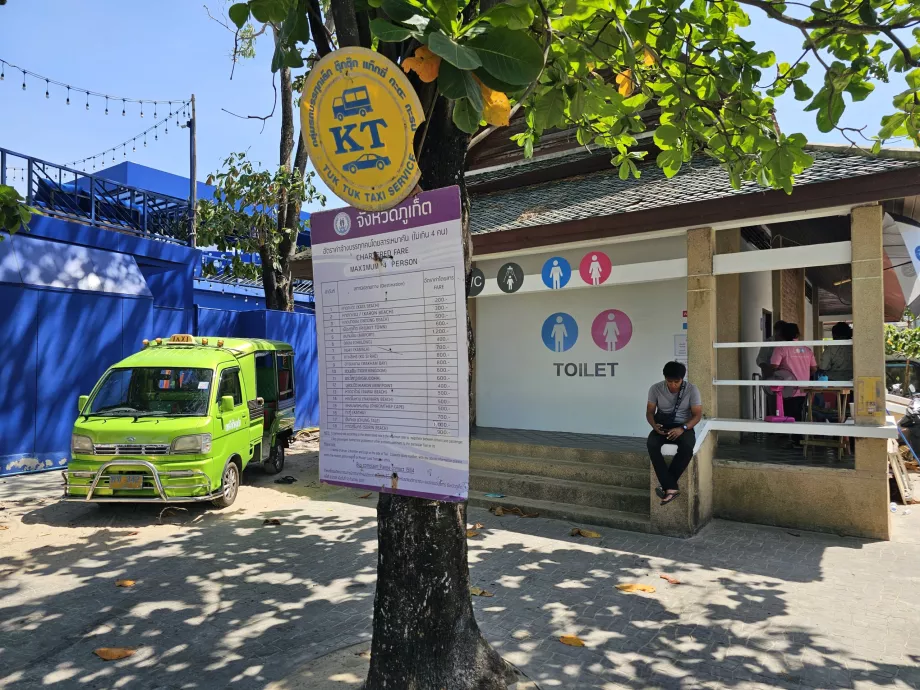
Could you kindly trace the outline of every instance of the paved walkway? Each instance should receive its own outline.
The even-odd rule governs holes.
[[[298,668],[335,649],[369,640],[376,565],[375,503],[353,491],[315,486],[315,454],[289,455],[289,470],[301,481],[281,488],[259,472],[248,473],[237,504],[225,512],[198,507],[159,519],[155,507],[114,509],[57,502],[59,475],[0,479],[0,569],[0,688],[299,688]],[[915,530],[901,530],[907,543],[878,543],[723,522],[712,523],[699,537],[684,541],[599,528],[602,539],[570,537],[570,523],[540,518],[501,517],[473,509],[469,519],[485,526],[469,543],[472,583],[495,593],[492,598],[474,597],[478,620],[489,641],[545,688],[608,690],[616,688],[920,688],[920,541]],[[134,657],[103,663],[91,653],[102,646],[139,647]],[[654,594],[624,594],[614,584],[643,583],[656,587]],[[579,635],[587,646],[569,648],[558,641],[560,635]],[[343,674],[341,688],[357,688],[361,679]],[[900,526],[920,528],[914,516],[897,516]],[[116,588],[117,578],[135,579],[134,588]],[[262,526],[266,517],[279,517],[281,526]],[[660,574],[678,578],[682,584],[669,585]]]

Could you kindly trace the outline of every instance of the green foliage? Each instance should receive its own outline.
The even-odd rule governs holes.
[[[214,199],[198,201],[198,241],[201,246],[214,246],[221,251],[235,252],[231,268],[233,277],[260,278],[260,267],[242,262],[237,253],[255,253],[269,256],[274,269],[280,270],[285,257],[280,256],[279,246],[285,238],[296,244],[297,234],[306,229],[298,214],[303,203],[318,200],[324,203],[325,199],[317,193],[312,181],[313,173],[309,173],[304,177],[281,166],[274,172],[257,168],[245,153],[233,153],[225,160],[222,170],[209,176],[207,182],[215,186]],[[279,200],[294,200],[298,216],[297,221],[290,230],[279,227]],[[206,266],[205,271],[213,270]]]
[[[886,353],[887,356],[903,357],[914,360],[920,360],[920,328],[902,328],[891,325],[885,325]]]
[[[723,165],[736,187],[746,180],[791,192],[794,177],[812,164],[803,135],[783,132],[775,117],[775,100],[790,90],[814,117],[819,130],[851,136],[843,125],[848,103],[870,99],[876,82],[901,79],[905,87],[887,108],[879,104],[880,123],[876,131],[860,130],[866,146],[877,152],[885,141],[905,137],[920,146],[920,3],[904,0],[813,0],[806,11],[788,15],[785,3],[774,0],[502,0],[483,13],[463,0],[355,0],[356,12],[364,15],[377,47],[405,60],[422,44],[442,58],[438,92],[453,102],[453,122],[463,131],[474,133],[492,116],[473,86],[478,82],[505,94],[528,114],[526,130],[511,137],[530,155],[544,133],[552,128],[574,128],[579,143],[610,149],[621,177],[640,174],[633,151],[650,122],[641,115],[650,102],[661,110],[654,131],[658,165],[671,177],[697,153],[713,157]],[[281,35],[272,68],[298,63],[309,38],[305,18],[307,0],[249,0],[231,6],[231,18],[239,28],[251,20],[271,22]],[[802,54],[794,62],[777,64],[773,46],[757,46],[738,32],[752,23],[746,7],[756,7],[766,12],[766,21],[792,25],[803,32]],[[822,85],[814,92],[804,81],[813,64],[823,71]]]
[[[11,235],[22,230],[28,230],[28,225],[33,214],[39,212],[26,205],[23,198],[14,187],[0,184],[0,242],[3,238],[2,231]]]

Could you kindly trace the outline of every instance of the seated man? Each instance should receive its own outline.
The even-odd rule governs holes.
[[[685,380],[686,368],[682,363],[672,361],[666,364],[663,371],[665,380],[655,384],[649,390],[647,403],[646,418],[653,430],[648,437],[647,445],[652,464],[660,485],[656,492],[664,506],[679,496],[678,481],[692,460],[695,443],[695,426],[702,420],[702,403],[699,388]],[[662,455],[662,446],[669,443],[677,445],[678,450],[669,467]]]

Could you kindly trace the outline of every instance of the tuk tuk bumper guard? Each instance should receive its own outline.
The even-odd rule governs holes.
[[[201,502],[215,499],[221,496],[221,491],[214,491],[210,479],[206,473],[201,470],[181,470],[161,471],[148,461],[123,459],[108,461],[95,471],[74,471],[64,470],[62,474],[64,479],[64,495],[61,500],[75,502],[94,502],[167,503]],[[137,468],[145,468],[149,474],[143,474],[145,479],[151,479],[158,497],[142,496],[135,497],[127,496],[107,496],[93,497],[97,488],[108,488],[108,478],[113,475],[104,474],[112,467]],[[197,482],[168,486],[172,490],[192,490],[204,488],[208,494],[199,496],[169,496],[160,477],[171,479],[182,478],[191,478]],[[71,478],[92,479],[91,485],[73,485],[73,488],[88,488],[86,496],[73,496],[69,494]],[[149,491],[151,487],[143,486],[139,489],[119,489],[119,491]],[[101,480],[107,481],[100,487]]]

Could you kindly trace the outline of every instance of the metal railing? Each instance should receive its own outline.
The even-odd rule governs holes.
[[[186,244],[188,240],[189,210],[188,200],[140,189],[108,180],[98,176],[0,148],[0,184],[21,183],[13,186],[22,187],[28,204],[38,209],[45,215],[168,242]],[[18,171],[17,180],[7,181],[9,169]]]

